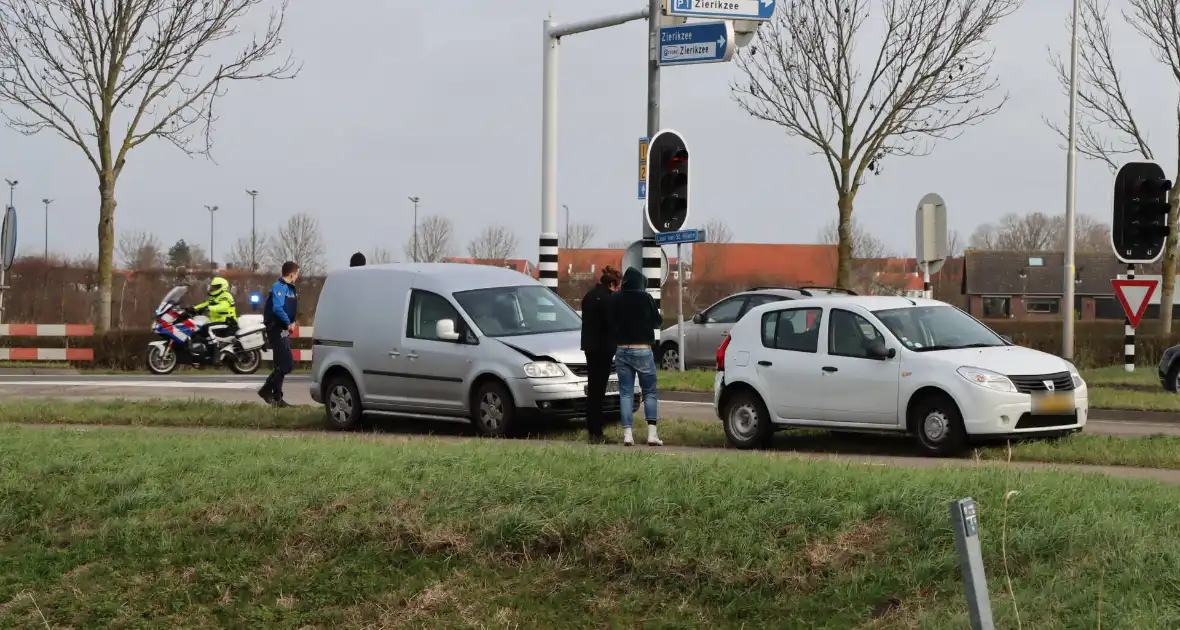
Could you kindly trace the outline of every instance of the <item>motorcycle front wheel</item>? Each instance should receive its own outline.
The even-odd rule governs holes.
[[[147,368],[152,374],[159,375],[166,375],[171,373],[177,369],[179,360],[175,351],[170,346],[166,350],[162,350],[157,346],[149,346],[147,354]]]
[[[248,352],[242,351],[235,353],[234,360],[230,361],[230,370],[237,374],[246,375],[257,373],[261,365],[262,359],[260,350],[256,349]]]

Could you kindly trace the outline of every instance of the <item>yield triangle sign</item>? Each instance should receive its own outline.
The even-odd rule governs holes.
[[[1133,328],[1137,328],[1158,285],[1158,280],[1147,280],[1113,279],[1112,283],[1117,297],[1123,308],[1128,320]]]

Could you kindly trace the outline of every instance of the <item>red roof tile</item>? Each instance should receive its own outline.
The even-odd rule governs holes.
[[[735,282],[740,283],[768,283],[790,285],[835,286],[838,256],[836,245],[790,244],[717,244],[701,243],[693,246],[693,278],[699,281],[713,283]]]

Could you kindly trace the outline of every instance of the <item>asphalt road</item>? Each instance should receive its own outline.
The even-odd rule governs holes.
[[[260,402],[255,392],[266,376],[239,376],[226,373],[208,374],[181,374],[164,377],[144,375],[0,375],[0,397],[53,398],[72,401],[112,399],[164,399],[183,400],[195,398],[214,399],[227,402]],[[1093,411],[1085,433],[1124,436],[1165,435],[1180,436],[1180,423],[1160,421],[1148,413],[1138,418],[1125,412],[1104,417],[1102,411]],[[715,421],[709,394],[667,392],[661,395],[660,408],[662,417]],[[292,374],[287,377],[285,389],[288,401],[294,404],[314,404],[308,391],[310,376],[306,374]]]

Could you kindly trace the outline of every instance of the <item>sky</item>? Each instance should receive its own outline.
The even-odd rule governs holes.
[[[540,183],[542,22],[551,11],[555,20],[577,21],[640,8],[643,0],[516,0],[510,3],[335,0],[291,3],[283,43],[305,65],[296,80],[234,83],[218,107],[213,161],[189,157],[161,140],[134,149],[118,186],[117,231],[150,231],[167,244],[182,238],[209,248],[210,222],[206,205],[216,205],[213,253],[220,260],[231,242],[250,233],[250,189],[258,189],[257,229],[270,231],[293,213],[308,213],[320,219],[330,268],[346,265],[352,251],[390,248],[403,260],[402,245],[411,234],[412,196],[420,197],[420,217],[443,214],[456,225],[456,255],[488,223],[507,226],[519,237],[518,255],[536,260],[540,225]],[[855,217],[897,253],[913,254],[913,212],[923,194],[936,191],[947,201],[949,226],[967,235],[976,225],[1012,212],[1064,213],[1066,153],[1043,117],[1064,120],[1067,103],[1048,62],[1048,48],[1068,53],[1068,3],[1032,0],[991,32],[997,55],[992,69],[1011,98],[1001,112],[953,141],[939,143],[931,156],[887,159],[881,176],[869,175],[855,205]],[[734,64],[704,64],[662,70],[662,125],[685,135],[693,155],[691,228],[719,218],[729,225],[737,242],[813,243],[822,227],[836,216],[836,193],[825,163],[806,143],[740,111],[728,87],[739,71]],[[646,23],[642,21],[564,38],[560,50],[558,204],[569,206],[571,221],[595,223],[598,245],[641,237],[641,203],[636,198],[636,141],[645,131]],[[74,255],[96,251],[97,178],[78,148],[50,133],[27,137],[0,127],[0,178],[19,180],[15,195],[21,224],[20,251],[39,253],[45,233],[41,198],[54,198],[49,214],[50,250]],[[1136,113],[1153,132],[1164,167],[1175,162],[1175,84],[1138,37],[1116,18],[1116,43]],[[1104,165],[1079,158],[1077,210],[1108,221],[1113,176]],[[245,32],[264,27],[266,14],[260,11],[241,26]]]

